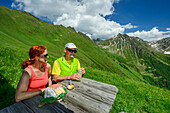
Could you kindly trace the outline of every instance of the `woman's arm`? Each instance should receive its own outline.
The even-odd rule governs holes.
[[[29,73],[26,71],[24,71],[20,80],[17,87],[15,95],[15,101],[18,102],[22,100],[29,99],[27,98],[32,98],[32,97],[42,93],[45,89],[38,90],[34,91],[27,91],[30,77]]]
[[[58,87],[63,86],[60,84],[52,84],[52,79],[51,66],[48,62],[47,64],[48,74],[48,87],[50,87],[56,89]]]
[[[47,64],[48,74],[48,87],[52,85],[51,74],[52,76],[51,70],[51,66],[48,62]]]

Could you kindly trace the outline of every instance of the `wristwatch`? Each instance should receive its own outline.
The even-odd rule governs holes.
[[[52,75],[52,84],[56,84],[56,82],[54,80],[54,75]]]

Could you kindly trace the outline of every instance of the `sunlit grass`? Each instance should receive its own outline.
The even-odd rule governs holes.
[[[132,79],[129,79],[124,76],[123,76],[105,71],[100,70],[89,67],[85,67],[86,71],[86,73],[84,77],[98,81],[113,85],[117,87],[119,91],[118,92],[114,103],[110,112],[115,113],[122,112],[122,111],[131,113],[134,112],[141,112],[166,113],[170,112],[169,106],[170,106],[169,102],[170,100],[170,94],[169,90],[156,87],[145,83],[141,81],[137,81]],[[14,97],[16,88],[23,71],[21,68],[21,62],[27,59],[28,57],[28,52],[24,50],[20,50],[5,48],[0,48],[0,83],[1,81],[0,90],[1,90],[0,95],[1,100],[0,105],[0,109],[1,109],[10,105],[14,103]],[[47,60],[52,65],[53,65],[54,57],[49,57],[51,58]]]
[[[125,112],[132,113],[141,112],[162,113],[166,113],[170,112],[169,105],[170,107],[170,102],[169,104],[170,98],[170,91],[166,89],[162,89],[158,87],[153,86],[140,81],[136,81],[123,77],[120,75],[114,74],[107,72],[86,67],[86,73],[85,77],[95,80],[113,85],[117,87],[119,91],[117,93],[115,101],[111,110],[112,113]]]

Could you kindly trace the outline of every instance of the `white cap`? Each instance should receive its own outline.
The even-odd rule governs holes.
[[[67,43],[65,46],[66,49],[67,47],[70,48],[76,48],[77,49],[76,45],[73,43]]]

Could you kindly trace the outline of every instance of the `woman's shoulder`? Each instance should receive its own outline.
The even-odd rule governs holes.
[[[47,69],[51,68],[51,65],[48,63],[46,63]]]
[[[32,70],[31,72],[30,68],[27,67],[23,70],[28,73],[31,78],[32,75]]]

